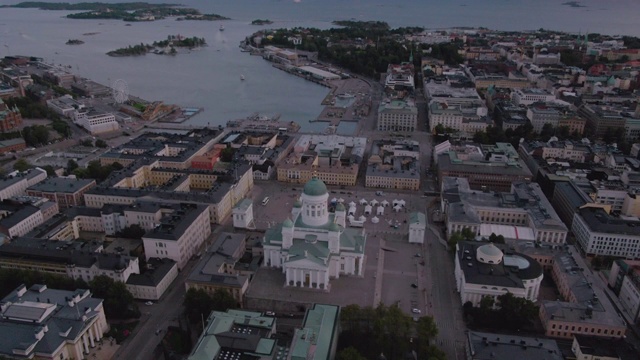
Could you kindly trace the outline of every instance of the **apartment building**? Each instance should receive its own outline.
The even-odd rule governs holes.
[[[47,172],[40,168],[33,168],[35,169],[30,169],[24,172],[15,171],[3,177],[0,177],[0,201],[17,196],[24,195],[27,188],[47,179]]]
[[[18,356],[25,358],[46,359],[88,359],[89,349],[98,346],[109,329],[105,316],[102,299],[93,298],[89,290],[81,289],[71,291],[51,289],[44,285],[36,284],[27,289],[23,283],[1,301],[0,336],[3,340],[3,345],[0,349],[0,356],[14,358]]]
[[[90,189],[96,186],[96,181],[91,179],[61,178],[50,178],[28,187],[26,190],[27,195],[32,196],[43,197],[48,199],[57,203],[60,208],[65,208],[84,205],[84,194]]]
[[[167,258],[151,258],[147,263],[147,269],[141,274],[131,274],[126,282],[126,286],[135,299],[150,300],[158,301],[176,278],[178,274],[177,262]]]
[[[401,140],[403,141],[393,141],[384,140],[373,142],[370,156],[366,173],[365,186],[373,188],[392,189],[419,190],[420,186],[420,165],[419,158],[420,154],[419,143],[415,141]]]
[[[564,250],[555,255],[551,273],[560,294],[564,301],[559,300],[551,301],[542,301],[540,308],[540,317],[546,336],[557,338],[571,339],[576,335],[580,335],[611,338],[624,338],[626,331],[626,323],[617,313],[616,309],[606,296],[598,281],[594,281],[590,278],[597,276],[592,274],[577,251],[573,246],[566,246]]]
[[[377,129],[380,131],[389,131],[412,132],[417,129],[417,120],[418,112],[417,108],[412,100],[404,99],[405,100],[395,99],[393,100],[386,100],[380,103],[378,110]]]
[[[473,331],[466,331],[467,340],[466,347],[468,360],[484,360],[493,358],[500,359],[537,360],[543,359],[552,360],[564,360],[565,358],[556,341],[551,339],[546,339],[526,337],[514,335],[498,334]]]
[[[555,96],[547,91],[547,90],[535,88],[529,88],[525,89],[517,89],[512,92],[512,100],[516,106],[523,105],[530,105],[534,103],[540,102],[544,103],[553,101],[555,98]]]
[[[209,219],[209,209],[207,206],[190,203],[182,203],[172,212],[164,215],[160,220],[160,224],[153,229],[146,232],[142,239],[144,244],[146,258],[165,257],[171,259],[177,263],[179,270],[183,268],[189,259],[200,251],[203,244],[211,233],[211,227]]]
[[[610,131],[614,131],[619,128],[624,128],[626,122],[625,118],[615,106],[609,106],[590,104],[583,104],[578,110],[579,114],[586,119],[586,129],[593,134],[594,138],[602,138],[608,130]]]
[[[363,137],[351,137],[335,135],[302,135],[293,147],[293,152],[278,165],[277,172],[277,181],[299,184],[303,184],[311,180],[314,175],[327,184],[343,186],[354,186],[367,144],[367,139]]]
[[[435,102],[431,102],[428,107],[429,125],[430,131],[433,133],[438,125],[442,126],[446,129],[451,129],[460,137],[470,138],[474,136],[477,131],[485,131],[487,127],[494,123],[487,116],[487,108],[476,104],[454,105],[449,105],[445,103]]]
[[[42,212],[38,207],[29,204],[21,205],[10,203],[6,201],[0,203],[0,233],[2,233],[13,239],[25,235],[39,225],[43,223],[44,220]]]
[[[608,284],[617,296],[622,308],[621,310],[627,314],[629,318],[636,322],[640,321],[640,261],[616,259],[613,264],[609,273]]]
[[[461,303],[469,302],[478,307],[483,297],[491,297],[496,301],[498,296],[510,293],[517,297],[524,298],[531,301],[536,301],[543,276],[543,269],[535,260],[523,254],[510,252],[506,255],[503,250],[492,243],[469,242],[465,241],[456,244],[455,268],[456,290],[460,295]]]
[[[559,217],[567,227],[571,228],[574,220],[574,216],[580,208],[587,204],[592,204],[593,200],[572,181],[563,181],[555,183],[554,190],[551,202]]]
[[[640,259],[640,223],[638,218],[615,217],[601,208],[583,207],[574,216],[572,227],[572,232],[575,236],[577,244],[587,256],[592,256],[599,255],[621,257],[629,259]]]
[[[235,269],[235,265],[242,257],[246,248],[246,235],[222,232],[217,237],[215,242],[210,246],[206,250],[202,257],[189,275],[185,282],[186,289],[201,289],[212,295],[218,288],[227,291],[239,304],[243,304],[244,295],[248,288],[250,280],[250,277],[243,274]]]
[[[115,281],[126,282],[130,275],[140,273],[138,258],[124,255],[104,253],[101,243],[96,242],[72,241],[59,241],[55,240],[20,237],[10,243],[0,246],[0,267],[40,271],[67,276],[71,278],[89,281],[100,275],[106,275]]]
[[[488,237],[493,233],[500,234],[509,239],[535,241],[564,245],[568,230],[549,202],[538,184],[534,183],[514,182],[509,193],[480,192],[471,190],[467,179],[446,177],[442,181],[442,210],[446,217],[447,236],[466,228],[470,229],[479,236]]]
[[[475,87],[475,84],[462,73],[433,77],[424,79],[424,96],[429,103],[435,101],[441,103],[445,103],[450,106],[457,105],[475,104],[482,105],[484,102],[479,95]]]
[[[497,143],[493,145],[480,145],[468,143],[458,143],[452,144],[446,141],[435,147],[433,155],[437,168],[439,185],[444,177],[462,177],[468,179],[471,189],[476,190],[510,191],[512,182],[531,182],[532,174],[511,144],[505,143]]]

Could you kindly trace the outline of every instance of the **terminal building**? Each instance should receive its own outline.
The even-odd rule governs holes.
[[[81,109],[75,110],[72,116],[74,123],[85,128],[86,131],[93,135],[111,132],[119,130],[120,126],[116,119],[115,115],[105,112],[98,111],[94,109],[83,108]]]
[[[325,184],[320,179],[313,177],[304,187],[300,200],[296,201],[291,212],[292,218],[288,218],[283,222],[267,230],[264,236],[264,266],[282,269],[286,277],[285,286],[305,287],[330,291],[330,278],[338,278],[345,275],[364,276],[364,256],[366,237],[363,229],[345,228],[346,212],[344,206],[338,205],[334,213],[328,212],[328,192]]]

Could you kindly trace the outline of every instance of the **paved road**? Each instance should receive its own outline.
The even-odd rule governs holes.
[[[436,339],[436,345],[446,352],[448,359],[464,359],[464,332],[466,328],[462,318],[462,308],[459,297],[455,290],[454,265],[453,258],[439,239],[438,235],[427,228],[424,250],[425,266],[424,281],[426,285],[426,313],[434,317],[438,327],[439,333]],[[429,208],[425,208],[425,213],[431,223]],[[432,198],[428,198],[425,202],[426,206],[431,202]]]
[[[143,315],[139,324],[134,331],[132,337],[126,340],[112,359],[117,359],[154,360],[154,350],[158,345],[166,332],[167,326],[178,324],[177,319],[182,313],[183,309],[182,305],[186,291],[184,285],[185,280],[196,263],[196,260],[191,260],[181,272],[173,283],[169,288],[168,293],[158,302],[150,306],[144,305],[140,305]],[[155,335],[156,330],[162,329],[161,334]]]

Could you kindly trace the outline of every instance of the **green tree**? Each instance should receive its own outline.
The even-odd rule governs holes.
[[[217,288],[214,292],[211,297],[213,308],[213,310],[218,311],[226,311],[229,309],[234,309],[238,307],[238,303],[234,297],[226,290],[221,288]]]
[[[140,314],[135,303],[133,295],[127,290],[125,283],[116,281],[105,275],[99,275],[89,282],[89,286],[95,297],[104,299],[104,303],[105,315],[109,318],[123,319],[135,317],[139,317]]]
[[[540,133],[540,137],[543,141],[547,141],[551,138],[550,137],[554,135],[554,129],[552,124],[550,123],[545,123],[542,128]]]
[[[66,169],[67,173],[73,173],[79,166],[77,162],[75,160],[71,159],[67,161],[67,167]]]
[[[353,347],[349,347],[340,351],[337,355],[337,359],[340,360],[366,360],[366,358],[362,356],[358,350]]]
[[[213,309],[213,306],[211,298],[208,293],[201,289],[195,289],[191,288],[186,292],[184,303],[184,310],[187,317],[192,323],[197,323],[201,322],[202,318],[207,318]]]
[[[140,239],[144,236],[145,232],[145,231],[140,225],[136,224],[131,224],[133,225],[123,228],[121,232],[120,230],[119,236],[124,238],[133,239]]]
[[[20,158],[14,163],[13,168],[15,170],[21,171],[22,172],[32,168],[32,165],[27,162],[27,160]]]
[[[512,330],[516,330],[530,325],[537,315],[539,308],[532,301],[519,297],[515,297],[512,293],[508,292],[505,294],[498,296],[498,306],[499,308],[497,312],[499,321],[508,329]]]
[[[233,160],[233,156],[235,152],[234,148],[228,147],[224,149],[223,149],[220,154],[220,160],[223,162],[230,162]]]
[[[101,148],[107,148],[108,146],[108,145],[105,141],[101,139],[97,139],[95,142],[95,146]]]
[[[429,316],[421,316],[418,320],[415,326],[416,327],[417,341],[418,348],[419,358],[428,358],[430,359],[429,355],[430,341],[438,335],[438,329],[433,317]]]
[[[82,146],[89,147],[93,147],[94,145],[91,139],[85,139],[80,142],[81,147]]]
[[[503,235],[497,235],[494,233],[492,233],[489,237],[489,241],[493,243],[504,244],[505,244],[505,239]]]
[[[40,167],[47,172],[47,176],[50,177],[56,177],[57,175],[53,166],[49,165],[45,165],[45,166]]]

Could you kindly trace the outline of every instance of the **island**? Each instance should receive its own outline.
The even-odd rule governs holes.
[[[581,4],[577,1],[570,1],[562,3],[562,5],[568,6],[576,8],[580,8],[585,7],[587,6]]]
[[[154,44],[145,44],[129,45],[128,47],[122,48],[107,52],[107,55],[115,57],[147,55],[147,53],[151,53],[161,55],[176,55],[177,51],[176,48],[182,48],[195,49],[206,45],[206,42],[204,38],[192,37],[184,37],[180,35],[169,35],[166,40],[152,42]]]
[[[179,20],[226,20],[226,17],[216,14],[202,14],[197,9],[184,7],[180,4],[167,3],[155,4],[144,2],[128,2],[108,4],[100,2],[85,2],[73,4],[67,3],[23,2],[15,5],[9,5],[5,7],[26,8],[37,8],[43,10],[51,10],[84,11],[82,12],[69,14],[65,17],[72,19],[112,19],[128,21],[152,21],[166,18],[167,17],[180,17]]]
[[[77,39],[70,39],[65,43],[68,45],[79,45],[84,44],[84,41]]]
[[[256,19],[251,22],[251,25],[264,25],[273,24],[273,21],[272,21],[268,19]]]
[[[194,14],[188,15],[184,17],[179,17],[175,20],[181,21],[186,20],[194,20],[211,21],[226,20],[230,20],[230,18],[222,16],[222,15],[211,13],[213,14]]]

